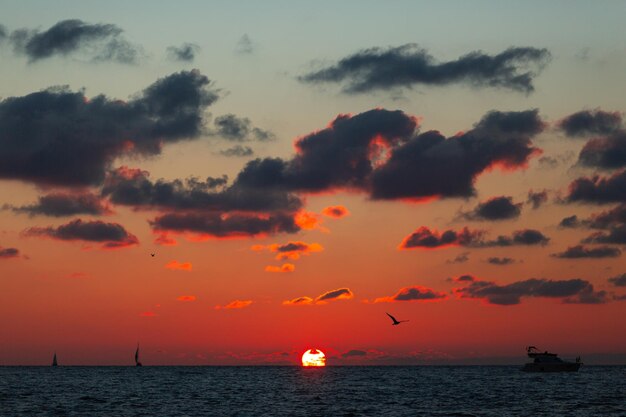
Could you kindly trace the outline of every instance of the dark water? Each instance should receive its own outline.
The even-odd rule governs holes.
[[[52,415],[57,416],[362,416],[626,416],[626,367],[584,367],[577,373],[545,374],[526,374],[513,367],[499,366],[425,367],[332,367],[313,369],[288,367],[0,367],[0,416]]]

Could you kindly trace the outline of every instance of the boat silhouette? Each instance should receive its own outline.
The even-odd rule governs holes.
[[[58,366],[56,351],[53,356],[53,360],[51,366],[55,367]]]
[[[524,364],[526,365],[520,369],[525,372],[577,372],[582,365],[580,357],[577,357],[575,362],[564,361],[558,357],[556,353],[551,353],[547,351],[541,352],[534,346],[527,346],[527,353],[528,357],[533,359],[533,362]]]
[[[135,362],[135,366],[139,367],[143,365],[142,364],[139,360],[139,345],[137,345],[137,346],[134,358]]]

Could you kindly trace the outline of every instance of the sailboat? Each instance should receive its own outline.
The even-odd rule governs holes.
[[[54,367],[58,366],[57,360],[57,356],[55,351],[53,358],[52,365],[50,365]]]
[[[135,366],[139,367],[143,365],[142,364],[139,360],[139,345],[137,345],[137,349],[136,350],[134,360],[135,358]]]

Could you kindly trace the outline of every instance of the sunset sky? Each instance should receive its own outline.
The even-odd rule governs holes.
[[[309,347],[324,351],[329,365],[468,363],[522,363],[527,344],[594,363],[626,363],[626,65],[625,1],[590,2],[402,1],[389,2],[189,1],[155,6],[153,2],[5,1],[0,16],[0,336],[0,365],[48,365],[54,351],[65,365],[131,365],[137,342],[145,365],[223,365],[296,364]],[[385,312],[408,322],[394,327]]]

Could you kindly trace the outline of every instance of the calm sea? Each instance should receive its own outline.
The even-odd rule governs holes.
[[[11,416],[223,416],[626,416],[626,366],[585,366],[578,373],[530,374],[521,372],[518,367],[493,366],[339,367],[309,369],[294,367],[140,367],[0,367],[0,416]]]

